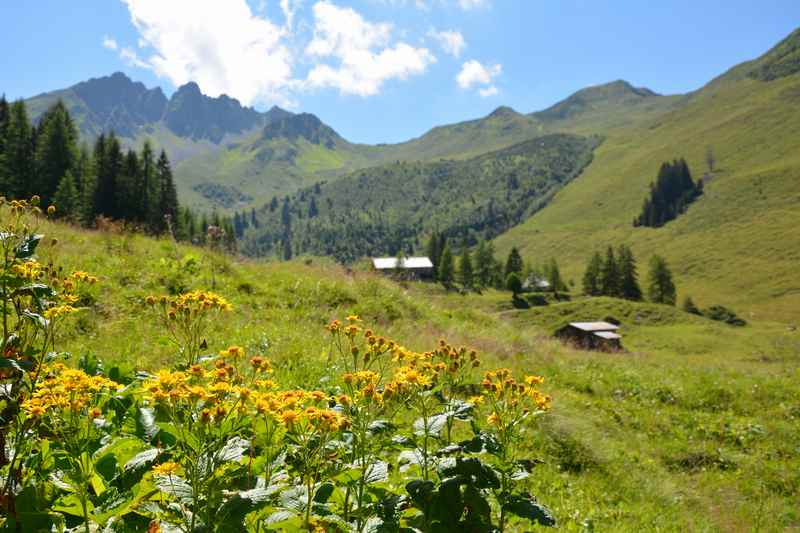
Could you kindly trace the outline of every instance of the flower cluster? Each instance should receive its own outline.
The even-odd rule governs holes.
[[[42,369],[45,377],[30,398],[24,402],[23,408],[28,415],[34,418],[39,418],[48,412],[70,411],[74,413],[81,413],[88,410],[92,406],[96,405],[99,396],[113,390],[118,390],[122,386],[102,376],[90,376],[80,370],[67,368],[62,364],[58,363]]]
[[[170,319],[174,320],[179,317],[188,316],[196,316],[212,311],[230,311],[234,308],[224,298],[212,292],[197,290],[171,298],[165,296],[157,297],[150,295],[145,300],[148,305],[153,306],[158,302],[165,311]]]
[[[544,378],[534,375],[526,376],[523,381],[517,381],[513,376],[511,370],[503,368],[493,371],[487,371],[481,383],[484,395],[492,406],[492,412],[487,418],[487,423],[502,429],[516,423],[533,409],[540,412],[547,411],[550,407],[551,397],[540,392],[538,386],[544,382]]]

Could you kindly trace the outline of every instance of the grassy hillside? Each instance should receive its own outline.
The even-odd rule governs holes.
[[[673,267],[679,289],[679,298],[688,294],[703,306],[718,303],[732,306],[746,317],[792,322],[800,319],[800,290],[795,269],[800,255],[800,234],[796,230],[800,221],[800,136],[800,76],[796,74],[765,82],[742,75],[717,80],[685,101],[681,107],[655,116],[647,116],[632,126],[604,129],[604,122],[582,124],[579,131],[594,131],[606,135],[587,171],[558,193],[550,205],[524,224],[497,239],[499,251],[508,251],[512,245],[521,247],[524,256],[536,260],[554,256],[560,260],[567,278],[578,281],[591,253],[610,244],[629,243],[640,260],[641,271],[652,253],[663,254]],[[659,229],[633,228],[631,222],[638,212],[661,162],[685,156],[697,179],[706,171],[705,156],[707,146],[713,149],[718,165],[706,185],[704,194],[683,216]]]
[[[259,211],[260,224],[246,232],[242,248],[249,256],[282,253],[289,238],[295,254],[331,255],[343,262],[351,262],[366,255],[407,253],[419,248],[424,238],[436,231],[444,233],[454,243],[474,244],[477,240],[490,238],[524,220],[547,203],[556,191],[580,172],[590,160],[598,139],[561,134],[545,136],[467,160],[447,160],[425,163],[399,162],[361,170],[325,184],[302,190],[284,203],[277,202]]]
[[[51,257],[67,269],[80,268],[100,276],[100,283],[83,296],[84,310],[73,327],[64,330],[66,346],[75,358],[89,353],[103,359],[107,367],[116,364],[129,368],[151,369],[176,362],[172,347],[143,304],[146,294],[210,287],[234,303],[234,311],[214,324],[208,350],[213,352],[235,343],[251,352],[265,352],[274,362],[277,379],[289,384],[324,387],[325,357],[330,335],[322,328],[330,319],[358,312],[377,332],[400,339],[413,349],[429,349],[440,337],[480,350],[487,363],[545,375],[545,390],[555,398],[552,412],[526,437],[531,456],[544,460],[524,483],[552,510],[564,531],[785,530],[800,527],[796,498],[800,483],[797,444],[799,440],[798,333],[765,322],[736,329],[666,308],[603,299],[554,305],[538,310],[510,311],[507,293],[460,296],[429,285],[401,286],[370,274],[350,274],[329,263],[259,263],[238,260],[142,237],[80,231],[46,223],[41,231],[58,239],[58,245],[42,244],[42,260]],[[574,351],[548,338],[554,323],[565,318],[599,319],[610,313],[622,320],[627,354],[603,354]],[[511,530],[526,530],[520,523]]]

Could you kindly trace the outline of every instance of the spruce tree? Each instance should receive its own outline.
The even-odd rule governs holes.
[[[161,233],[164,228],[164,213],[160,211],[163,206],[161,202],[161,195],[162,191],[154,153],[150,141],[146,140],[143,145],[140,158],[141,164],[140,178],[138,182],[139,196],[139,208],[141,215],[141,219],[146,225],[149,231],[153,233]]]
[[[505,269],[505,273],[506,279],[510,273],[516,273],[519,277],[522,273],[524,265],[523,266],[523,261],[517,248],[513,246],[510,251],[506,262]]]
[[[426,249],[427,255],[433,265],[433,278],[434,280],[438,279],[438,265],[440,261],[441,251],[439,248],[440,241],[437,233],[433,232],[430,237]]]
[[[620,295],[619,284],[619,272],[613,248],[608,246],[605,260],[602,266],[600,276],[600,290],[602,295],[606,296],[617,297]]]
[[[116,216],[130,221],[142,222],[146,221],[146,213],[147,199],[142,196],[142,189],[141,182],[143,178],[138,154],[132,149],[128,149],[125,155],[122,170],[115,184],[116,189],[115,194],[115,202],[118,207]]]
[[[39,133],[36,140],[33,186],[41,198],[44,205],[50,203],[62,177],[72,170],[78,157],[77,142],[78,133],[63,102],[60,100],[44,113],[38,127]]]
[[[598,296],[602,294],[601,283],[601,272],[603,265],[602,256],[597,252],[595,252],[587,265],[583,278],[583,294],[590,296]]]
[[[446,288],[450,288],[452,286],[454,279],[454,259],[452,253],[448,244],[445,245],[441,255],[438,271],[438,281],[442,283]]]
[[[309,218],[315,218],[319,213],[317,205],[314,197],[312,196],[309,204],[308,215]]]
[[[35,192],[32,187],[33,171],[33,134],[24,101],[20,100],[13,103],[10,108],[5,140],[4,162],[5,170],[5,180],[2,193],[10,197],[23,198],[32,196]]]
[[[675,305],[676,299],[676,288],[673,281],[672,276],[666,261],[658,255],[654,255],[650,262],[648,297],[651,302],[663,304]]]
[[[514,272],[510,272],[506,278],[505,283],[505,288],[512,292],[512,296],[515,301],[517,297],[522,291],[522,282],[520,278],[518,273]]]
[[[81,218],[81,197],[72,174],[69,170],[61,180],[53,198],[53,202],[56,206],[56,215],[71,221],[76,221]]]
[[[165,217],[169,217],[175,227],[173,229],[176,233],[180,231],[179,226],[181,222],[178,215],[179,211],[179,206],[177,192],[170,164],[165,151],[162,150],[156,164],[156,180],[158,184],[159,191],[158,196],[158,223],[155,227],[156,231],[160,233],[166,230]]]
[[[618,252],[618,258],[621,297],[629,300],[638,301],[642,300],[642,292],[638,282],[638,277],[635,259],[631,250],[625,245],[620,245]]]
[[[7,134],[7,130],[10,117],[10,108],[4,94],[0,98],[0,194],[6,194],[8,179],[5,163],[5,147]]]
[[[475,284],[481,288],[485,288],[491,285],[492,281],[492,271],[494,263],[493,249],[491,243],[487,244],[486,241],[481,240],[478,245],[475,251],[474,267],[475,273]]]
[[[468,289],[472,289],[474,286],[474,274],[471,256],[468,249],[464,247],[461,254],[459,262],[459,281],[463,288]]]
[[[548,282],[550,283],[550,288],[554,295],[557,295],[559,290],[561,290],[564,286],[560,273],[559,267],[555,258],[552,258],[548,266],[547,271]]]

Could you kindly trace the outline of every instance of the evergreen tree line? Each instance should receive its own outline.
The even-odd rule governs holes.
[[[690,204],[698,198],[703,192],[703,180],[694,181],[686,161],[682,158],[671,162],[664,162],[661,166],[655,182],[650,184],[650,196],[645,199],[641,214],[634,219],[634,226],[659,227],[676,218],[686,210]]]
[[[636,259],[628,246],[622,244],[615,251],[611,245],[606,249],[605,258],[598,251],[593,255],[587,265],[583,278],[583,293],[589,296],[607,296],[637,301],[644,300],[644,295],[639,283]],[[676,297],[676,289],[671,272],[665,260],[655,254],[650,261],[647,294],[648,299],[653,302],[671,305],[675,305]]]
[[[459,286],[463,289],[478,291],[489,287],[511,290],[515,295],[523,291],[525,282],[531,283],[537,280],[546,280],[550,284],[548,289],[556,292],[568,290],[561,278],[557,261],[552,259],[542,267],[538,268],[524,262],[517,248],[513,247],[504,263],[496,258],[494,247],[491,242],[480,241],[472,251],[466,247],[462,247],[459,255],[454,254],[444,233],[434,232],[429,239],[426,251],[434,266],[434,279],[448,288]]]
[[[100,217],[126,221],[152,234],[162,234],[169,231],[178,239],[204,243],[210,226],[220,227],[227,247],[232,247],[235,234],[232,222],[214,214],[210,220],[205,215],[199,219],[191,210],[180,207],[170,163],[164,150],[157,155],[147,140],[139,153],[132,149],[125,150],[113,132],[99,135],[91,148],[85,143],[79,144],[78,130],[64,103],[59,100],[44,113],[36,125],[30,121],[25,103],[21,100],[9,104],[4,97],[0,97],[0,194],[10,198],[27,198],[39,194],[43,205],[56,204],[57,216],[74,223],[92,227]]]

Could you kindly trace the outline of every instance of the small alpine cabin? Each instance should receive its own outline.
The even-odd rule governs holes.
[[[434,266],[431,260],[427,257],[422,256],[420,257],[380,257],[372,259],[373,269],[384,274],[393,275],[407,279],[432,279]]]
[[[592,350],[605,351],[609,352],[622,350],[621,341],[621,335],[617,333],[619,326],[608,322],[600,321],[598,322],[572,322],[561,328],[555,332],[555,336],[561,340],[569,343],[583,349]]]

